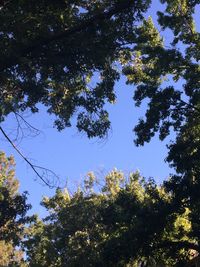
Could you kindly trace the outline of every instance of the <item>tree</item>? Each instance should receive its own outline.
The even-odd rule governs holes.
[[[22,250],[16,248],[16,246],[19,246],[24,236],[25,224],[31,221],[31,218],[26,216],[26,212],[30,209],[30,205],[26,204],[26,193],[22,194],[18,194],[18,189],[19,185],[18,181],[15,177],[14,165],[14,161],[13,157],[8,157],[8,159],[2,151],[0,154],[0,266],[23,266],[23,254]]]
[[[0,22],[1,26],[0,35],[1,39],[0,48],[1,61],[0,66],[0,123],[2,123],[11,112],[15,114],[18,130],[22,130],[21,121],[31,130],[33,129],[24,117],[23,111],[38,112],[40,107],[45,106],[47,113],[55,115],[54,125],[60,130],[71,126],[71,119],[77,117],[76,125],[79,131],[86,132],[88,137],[104,137],[110,127],[109,115],[104,106],[107,102],[114,103],[116,98],[114,90],[114,84],[120,78],[120,73],[116,68],[118,60],[124,48],[129,46],[132,42],[132,34],[137,26],[138,21],[142,18],[149,5],[150,0],[111,0],[97,0],[51,1],[47,0],[27,2],[23,0],[0,2]],[[0,131],[17,152],[28,164],[39,178],[50,187],[54,186],[52,176],[57,177],[51,170],[44,168],[39,168],[30,162],[13,143],[1,124]]]
[[[149,5],[150,0],[124,1],[120,0],[104,1],[97,0],[93,1],[78,0],[70,1],[28,1],[20,0],[16,1],[2,1],[0,11],[1,33],[1,59],[0,70],[1,74],[0,109],[0,123],[4,120],[6,116],[12,112],[17,113],[28,109],[37,113],[39,102],[47,107],[48,113],[56,115],[55,125],[60,130],[71,125],[70,118],[77,113],[77,126],[80,131],[85,131],[89,137],[98,136],[103,138],[110,125],[107,112],[103,109],[105,102],[115,102],[115,94],[113,88],[115,81],[119,79],[119,74],[114,67],[114,62],[118,60],[121,50],[132,42],[132,34],[138,22],[143,16]]]
[[[200,158],[200,84],[199,80],[200,68],[199,64],[200,54],[200,35],[195,27],[194,14],[200,3],[200,0],[162,0],[164,11],[158,11],[158,28],[155,27],[151,18],[143,19],[143,15],[151,1],[61,1],[57,2],[53,1],[21,1],[4,1],[0,9],[1,33],[1,62],[0,69],[1,73],[0,122],[11,112],[16,113],[29,109],[33,112],[38,112],[38,103],[44,104],[49,112],[57,116],[55,124],[59,130],[70,125],[70,118],[77,113],[77,126],[80,131],[85,131],[89,137],[99,136],[103,137],[110,126],[107,113],[104,108],[106,101],[111,103],[115,102],[114,84],[119,78],[122,71],[127,78],[127,82],[136,86],[134,99],[137,106],[147,102],[147,112],[134,129],[137,136],[135,141],[136,145],[143,145],[147,142],[158,132],[161,140],[167,137],[172,130],[176,135],[173,141],[168,145],[169,151],[166,160],[177,172],[164,185],[165,192],[170,198],[170,210],[167,216],[187,216],[191,226],[188,237],[193,243],[177,242],[175,252],[179,251],[177,246],[185,250],[194,248],[199,252],[200,236],[199,174]],[[163,37],[165,30],[171,30],[171,43],[166,43]],[[161,234],[165,224],[161,222],[156,229],[159,234],[159,240],[163,240]],[[106,240],[100,253],[100,259],[105,257],[105,244],[112,244],[111,240]],[[130,256],[125,249],[122,257],[116,263],[126,261]],[[119,239],[114,235],[113,247],[117,249],[116,244],[122,244],[123,239]],[[72,242],[75,248],[81,247],[75,236]],[[117,184],[112,182],[114,192],[110,195],[118,194]],[[41,230],[54,228],[54,224],[46,227],[41,223]],[[96,206],[89,207],[87,202],[87,208],[96,212]],[[141,254],[146,255],[144,241]],[[148,241],[152,236],[152,232],[147,232]],[[80,191],[81,201],[85,202],[84,196]],[[151,212],[155,202],[150,202]],[[36,253],[39,263],[41,254]],[[84,243],[89,240],[83,236]],[[174,259],[172,250],[170,256]],[[162,214],[162,210],[157,213]],[[122,254],[118,253],[116,257]]]
[[[199,7],[200,1],[188,1],[184,0],[176,1],[166,0],[168,1],[160,1],[166,6],[163,12],[158,11],[158,22],[161,28],[161,32],[167,29],[172,31],[171,43],[168,45],[153,24],[152,19],[147,19],[142,26],[138,28],[136,45],[129,55],[132,60],[125,61],[123,71],[127,78],[127,82],[137,86],[134,96],[134,99],[139,107],[147,99],[147,108],[145,116],[134,129],[136,133],[137,137],[135,141],[136,145],[144,145],[145,142],[149,142],[158,131],[161,141],[170,134],[171,130],[176,134],[175,140],[168,145],[169,151],[166,161],[177,171],[171,180],[165,183],[166,189],[173,195],[174,201],[174,209],[181,212],[184,211],[185,206],[189,207],[192,227],[191,236],[195,238],[198,245],[200,244],[199,221],[200,223],[199,214],[200,164],[200,68],[199,64],[200,54],[200,35],[196,28],[194,18],[194,14]]]
[[[165,43],[164,39],[154,25],[151,18],[144,20],[143,24],[136,32],[136,45],[130,54],[131,59],[127,60],[123,70],[127,77],[127,83],[135,84],[137,86],[134,97],[137,106],[140,106],[144,99],[148,99],[149,101],[145,119],[141,119],[139,125],[134,128],[137,135],[136,145],[142,145],[146,142],[149,142],[156,132],[159,132],[161,141],[170,133],[169,129],[172,128],[175,132],[179,132],[186,123],[193,119],[192,123],[198,125],[199,109],[199,59],[199,50],[200,40],[199,34],[195,28],[195,23],[193,19],[195,8],[199,1],[160,1],[167,4],[165,12],[158,12],[158,21],[162,30],[169,28],[173,33],[171,45]]]
[[[143,15],[150,5],[150,1],[128,1],[115,0],[111,1],[58,1],[29,1],[28,5],[24,0],[2,2],[0,11],[1,31],[1,82],[0,123],[11,112],[16,113],[29,109],[33,112],[38,112],[38,103],[45,104],[48,112],[57,116],[55,124],[59,130],[71,125],[70,120],[77,113],[77,126],[80,131],[85,131],[89,137],[99,136],[103,138],[110,126],[107,112],[104,108],[105,102],[115,103],[114,83],[120,78],[121,70],[127,77],[127,82],[136,85],[134,99],[138,107],[145,99],[149,99],[146,115],[134,129],[137,135],[136,144],[141,145],[148,141],[159,131],[161,141],[169,134],[171,129],[178,133],[180,139],[182,127],[194,125],[199,126],[199,56],[200,38],[195,26],[193,15],[200,1],[178,0],[180,1],[166,0],[160,2],[166,5],[164,11],[158,11],[158,23],[164,36],[165,28],[172,31],[171,44],[166,44],[163,38],[155,27],[151,19],[143,19]],[[167,160],[174,165],[171,155]],[[143,20],[142,26],[137,25]]]
[[[127,83],[135,84],[137,86],[134,97],[137,106],[140,106],[144,99],[149,99],[145,119],[141,119],[139,123],[134,129],[137,135],[136,145],[144,145],[145,142],[149,142],[156,132],[159,132],[159,136],[161,140],[167,137],[170,133],[171,127],[177,134],[177,138],[169,147],[169,155],[166,160],[176,169],[177,173],[185,173],[189,171],[199,171],[199,127],[200,123],[199,119],[200,109],[199,66],[200,36],[195,27],[195,23],[193,16],[196,7],[200,2],[198,1],[160,1],[166,4],[166,10],[163,12],[158,12],[158,21],[163,30],[170,29],[173,33],[171,45],[166,46],[163,38],[153,24],[152,19],[145,20],[142,26],[138,28],[136,45],[130,54],[131,60],[125,61],[123,70],[127,78]]]
[[[193,15],[200,1],[196,0],[192,1],[184,0],[175,1],[171,0],[162,0],[164,11],[158,11],[158,30],[154,25],[152,19],[142,19],[150,4],[151,0],[124,1],[120,0],[106,1],[87,1],[83,0],[75,1],[28,1],[19,0],[17,1],[3,1],[0,10],[1,34],[1,59],[0,70],[1,74],[0,107],[0,123],[4,120],[7,115],[13,112],[17,115],[27,109],[37,113],[39,102],[46,106],[48,113],[56,115],[55,125],[60,130],[71,125],[70,121],[73,116],[77,115],[77,126],[80,131],[85,131],[90,138],[95,136],[104,137],[110,126],[108,114],[104,107],[106,102],[114,103],[116,99],[114,85],[121,75],[121,70],[127,78],[127,83],[136,85],[134,99],[139,107],[145,98],[149,100],[145,118],[140,119],[139,123],[134,129],[137,135],[136,144],[141,145],[150,141],[157,131],[161,140],[168,136],[172,128],[177,134],[177,139],[169,147],[170,153],[167,159],[172,166],[179,170],[178,164],[183,164],[182,158],[187,151],[180,149],[180,138],[183,142],[186,128],[191,129],[199,125],[200,100],[199,91],[199,72],[200,38],[195,26]],[[199,159],[199,142],[197,137],[190,150],[190,155],[197,149],[195,155]],[[164,41],[166,28],[172,32],[170,45]],[[178,163],[173,155],[175,151],[182,156]],[[181,148],[186,145],[193,136],[188,136],[188,140]],[[159,32],[163,33],[163,38]]]
[[[153,180],[146,181],[137,173],[131,173],[127,180],[122,172],[114,170],[106,176],[104,183],[97,192],[97,187],[99,183],[93,173],[89,173],[83,188],[79,188],[74,194],[70,196],[67,190],[63,191],[58,190],[53,198],[44,198],[42,203],[47,209],[49,214],[43,221],[39,220],[30,227],[29,231],[30,237],[26,243],[27,249],[27,257],[30,267],[35,266],[94,266],[114,266],[136,266],[140,263],[147,264],[144,266],[150,266],[158,262],[164,266],[183,266],[184,263],[191,255],[190,247],[196,248],[196,243],[190,236],[191,224],[189,220],[189,215],[190,211],[187,208],[181,216],[177,213],[173,212],[171,203],[172,199],[171,195],[166,192],[163,186],[157,186]]]

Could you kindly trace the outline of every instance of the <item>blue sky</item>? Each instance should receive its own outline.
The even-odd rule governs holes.
[[[41,134],[35,137],[28,137],[23,139],[19,146],[20,150],[35,164],[49,168],[59,175],[62,182],[67,181],[70,188],[76,188],[81,182],[88,171],[93,171],[100,175],[106,174],[115,167],[123,171],[127,174],[133,171],[139,170],[144,177],[153,177],[158,183],[169,176],[172,171],[164,161],[167,154],[166,144],[170,138],[164,142],[160,142],[157,136],[153,138],[151,142],[143,147],[135,147],[133,142],[134,134],[132,130],[138,120],[144,113],[144,106],[135,109],[133,100],[134,86],[127,86],[123,77],[115,88],[118,98],[116,105],[109,105],[108,108],[112,125],[112,129],[109,133],[107,139],[103,140],[94,139],[90,140],[85,136],[81,134],[73,127],[60,132],[53,128],[53,118],[46,114],[44,108],[37,114],[29,116],[27,119],[31,124],[41,130]],[[43,196],[54,194],[54,190],[42,185],[33,172],[2,136],[0,136],[1,144],[1,150],[5,151],[7,155],[13,154],[16,161],[16,172],[21,184],[20,191],[29,191],[29,201],[33,207],[33,212],[44,215],[44,210],[39,204]],[[8,117],[4,126],[8,131],[14,127],[14,118]],[[147,15],[152,15],[155,22],[155,10],[157,10],[158,1],[153,1],[153,6]],[[165,36],[166,42],[170,37],[170,31]]]
[[[94,139],[90,140],[85,136],[77,132],[76,128],[69,128],[59,133],[56,129],[52,128],[53,118],[47,115],[44,110],[36,115],[31,115],[27,120],[34,126],[42,130],[41,134],[35,137],[27,137],[23,139],[19,146],[21,150],[34,164],[43,166],[52,169],[55,173],[59,175],[62,181],[68,181],[69,188],[76,188],[81,182],[85,174],[89,171],[93,171],[101,175],[105,174],[115,167],[123,171],[127,174],[133,171],[140,170],[141,174],[147,177],[154,177],[158,183],[166,178],[170,171],[167,164],[163,163],[167,152],[164,142],[160,142],[157,137],[143,147],[135,147],[133,142],[134,134],[132,130],[138,119],[144,112],[143,108],[135,108],[132,98],[135,87],[126,85],[124,79],[121,79],[119,83],[116,85],[116,89],[118,97],[117,104],[108,107],[112,124],[112,129],[105,140]],[[33,211],[43,215],[43,208],[39,206],[42,196],[47,195],[52,195],[55,191],[45,186],[42,186],[34,173],[6,141],[1,138],[1,149],[7,153],[7,155],[14,154],[16,162],[16,172],[21,184],[20,191],[28,190],[29,194],[29,200],[33,206]],[[5,127],[8,129],[14,127],[14,121],[11,116],[6,122]]]

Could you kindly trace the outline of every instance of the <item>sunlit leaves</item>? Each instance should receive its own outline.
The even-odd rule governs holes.
[[[10,1],[2,5],[0,11],[1,33],[1,60],[0,69],[1,73],[0,94],[0,121],[4,120],[9,113],[23,111],[29,109],[33,112],[38,112],[38,103],[45,105],[49,113],[56,115],[55,126],[60,130],[71,126],[71,119],[76,117],[78,131],[86,132],[89,138],[97,136],[101,138],[106,135],[110,127],[108,114],[104,107],[107,102],[115,103],[114,83],[119,79],[119,72],[114,69],[114,63],[118,61],[125,43],[133,42],[132,35],[136,27],[136,23],[142,18],[150,3],[148,0],[142,1],[106,1],[82,1],[31,1],[27,2],[20,1]],[[101,79],[96,79],[97,75]]]
[[[27,249],[28,261],[30,266],[56,266],[60,267],[67,264],[67,266],[116,266],[131,267],[143,263],[161,263],[165,265],[176,266],[177,262],[185,260],[188,249],[183,242],[181,247],[179,241],[183,241],[189,244],[194,241],[187,236],[190,234],[191,226],[189,219],[190,211],[187,209],[180,215],[174,211],[172,203],[173,198],[165,189],[163,186],[157,186],[153,179],[146,181],[138,172],[132,173],[127,177],[121,172],[115,169],[105,176],[105,180],[100,180],[92,172],[88,173],[82,189],[79,187],[69,198],[69,194],[58,190],[54,197],[43,199],[43,204],[47,209],[50,214],[42,221],[38,221],[30,227],[29,238],[26,243]]]

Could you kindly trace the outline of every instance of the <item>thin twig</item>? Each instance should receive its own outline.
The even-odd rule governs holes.
[[[44,179],[42,175],[39,173],[37,169],[40,169],[44,171],[49,172],[54,176],[58,178],[58,176],[52,171],[46,168],[32,164],[23,154],[16,146],[5,132],[1,126],[0,125],[0,130],[4,136],[7,140],[17,152],[31,168],[36,174],[43,182],[45,184],[50,188],[55,188],[55,186],[50,185],[50,183]]]
[[[30,128],[36,132],[39,133],[40,131],[40,130],[31,125],[28,121],[25,120],[23,116],[18,113],[14,111],[13,112],[15,115],[17,119],[17,116],[21,118],[20,119],[25,123],[26,126],[27,124],[28,128]]]

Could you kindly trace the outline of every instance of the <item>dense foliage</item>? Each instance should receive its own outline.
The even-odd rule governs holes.
[[[152,1],[144,0],[106,0],[38,1],[1,1],[0,8],[0,53],[1,57],[0,68],[0,123],[12,112],[16,113],[25,111],[38,112],[39,103],[45,105],[48,113],[56,115],[55,126],[60,130],[71,125],[71,118],[76,114],[78,130],[87,132],[88,137],[103,137],[108,131],[110,124],[105,106],[106,102],[115,103],[116,97],[114,85],[121,75],[126,75],[127,83],[135,85],[134,100],[137,106],[146,104],[146,113],[134,129],[136,136],[135,145],[145,145],[157,132],[162,141],[173,131],[175,138],[168,146],[169,152],[165,160],[175,169],[176,173],[160,187],[152,181],[146,182],[137,174],[133,174],[125,181],[123,174],[114,171],[107,176],[105,185],[98,190],[93,184],[94,177],[90,174],[84,188],[71,195],[67,192],[58,191],[54,197],[43,200],[43,204],[51,214],[43,221],[39,220],[31,225],[29,238],[26,243],[29,266],[97,266],[133,266],[139,261],[155,261],[165,265],[183,266],[183,262],[191,256],[192,251],[200,252],[200,132],[200,35],[195,24],[194,15],[199,10],[200,0],[161,0],[163,7],[158,13],[157,27],[151,18],[143,18]],[[0,211],[0,234],[2,251],[10,251],[3,246],[11,245],[11,252],[20,241],[20,225],[24,223],[25,215],[28,208],[25,203],[25,196],[17,194],[13,172],[9,170],[11,161],[1,154]],[[165,39],[166,30],[171,41]]]
[[[172,196],[166,192],[163,186],[157,186],[153,180],[146,181],[137,173],[131,173],[127,179],[122,172],[114,170],[105,177],[105,181],[101,181],[101,187],[93,173],[89,173],[82,189],[80,187],[71,197],[68,191],[57,191],[55,196],[51,198],[44,198],[42,203],[50,214],[42,221],[39,220],[31,226],[29,231],[30,235],[26,244],[28,248],[27,253],[30,266],[60,266],[89,266],[93,267],[110,266],[108,267],[121,266],[133,267],[142,262],[145,266],[155,266],[156,263],[162,266],[182,266],[192,255],[192,248],[195,247],[195,241],[189,237],[191,229],[191,224],[189,220],[189,215],[190,211],[186,208],[180,217],[172,208]]]
[[[138,107],[145,99],[149,100],[145,118],[140,120],[139,124],[134,128],[137,135],[136,144],[142,146],[145,142],[149,142],[156,132],[159,132],[160,139],[162,140],[169,135],[171,128],[176,134],[176,139],[168,146],[169,153],[166,159],[177,172],[170,181],[165,183],[167,190],[174,195],[175,207],[181,211],[186,205],[191,211],[190,217],[192,225],[192,229],[191,236],[195,238],[198,245],[200,239],[199,224],[200,204],[199,206],[200,174],[200,80],[200,68],[199,64],[200,54],[200,35],[196,28],[195,22],[193,18],[196,10],[198,15],[200,1],[179,1],[160,1],[166,5],[163,12],[158,11],[158,22],[163,30],[170,29],[172,33],[171,39],[171,43],[166,45],[166,41],[160,35],[158,31],[153,25],[151,19],[145,21],[140,29],[140,33],[138,37],[141,42],[136,45],[131,55],[136,63],[132,65],[128,62],[124,69],[124,73],[127,75],[128,83],[133,83],[137,85],[134,98]]]
[[[114,62],[118,60],[120,53],[124,46],[132,42],[132,33],[148,6],[149,1],[139,0],[132,1],[128,0],[104,0],[84,1],[86,0],[60,1],[51,1],[47,0],[35,1],[16,0],[18,1],[3,1],[0,5],[0,55],[1,59],[0,68],[1,81],[0,86],[0,122],[11,112],[17,112],[29,109],[33,112],[38,112],[38,103],[45,105],[49,113],[57,116],[55,124],[59,130],[70,126],[70,120],[73,115],[77,114],[77,126],[80,131],[85,131],[89,137],[98,136],[103,137],[110,126],[107,113],[104,109],[104,105],[107,101],[112,103],[115,101],[114,84],[119,78],[119,73],[114,67]]]
[[[26,194],[18,194],[18,180],[15,178],[14,161],[13,157],[6,157],[4,153],[1,152],[0,155],[0,266],[23,266],[23,252],[15,248],[20,245],[25,233],[25,224],[29,222],[32,219],[26,216],[26,212],[30,209],[30,205],[26,205]]]

